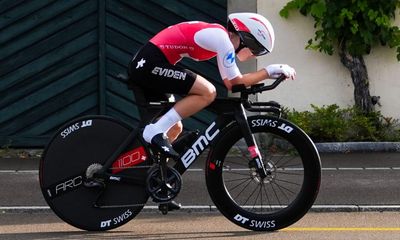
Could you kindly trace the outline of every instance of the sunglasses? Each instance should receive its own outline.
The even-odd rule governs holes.
[[[250,33],[244,32],[239,32],[239,35],[241,40],[239,46],[235,52],[237,53],[244,48],[249,48],[253,55],[258,56],[264,55],[270,52],[260,44]]]

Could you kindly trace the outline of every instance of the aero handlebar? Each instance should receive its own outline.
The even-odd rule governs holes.
[[[274,89],[282,82],[286,79],[285,75],[282,75],[276,79],[275,80],[272,84],[268,85],[266,85],[263,83],[254,85],[249,88],[247,88],[243,85],[245,84],[234,85],[232,88],[232,93],[241,92],[239,93],[246,94],[254,94],[259,93],[270,90]]]

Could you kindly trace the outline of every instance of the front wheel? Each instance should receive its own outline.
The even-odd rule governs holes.
[[[254,169],[249,167],[250,155],[239,126],[235,123],[226,128],[209,153],[206,169],[206,180],[208,191],[214,203],[224,216],[237,225],[254,231],[274,231],[289,226],[304,216],[311,207],[315,200],[319,190],[321,175],[321,167],[319,155],[312,141],[303,131],[293,124],[285,120],[269,116],[256,116],[247,118],[249,125],[257,143],[267,171],[267,177],[261,178]]]

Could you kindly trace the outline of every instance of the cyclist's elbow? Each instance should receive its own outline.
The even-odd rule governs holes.
[[[226,79],[223,80],[225,87],[229,90],[231,90],[232,86],[232,84],[230,80]]]
[[[246,84],[243,81],[243,80],[242,76],[237,76],[239,77],[236,77],[230,80],[226,79],[224,79],[224,83],[227,89],[230,90],[232,89],[232,86],[240,84]]]

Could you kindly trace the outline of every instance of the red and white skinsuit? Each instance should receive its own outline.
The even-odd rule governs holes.
[[[164,54],[170,63],[174,65],[184,57],[188,57],[197,61],[204,61],[212,58],[216,56],[219,70],[222,79],[226,79],[230,80],[240,75],[241,75],[235,61],[235,51],[229,37],[228,33],[224,27],[218,24],[213,24],[204,22],[195,21],[191,22],[185,22],[171,26],[163,30],[153,37],[150,42],[157,46]]]

